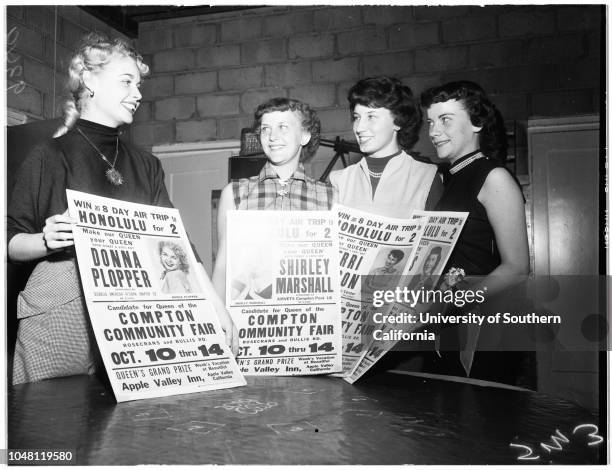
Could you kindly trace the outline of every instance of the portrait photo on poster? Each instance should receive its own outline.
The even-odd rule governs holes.
[[[201,291],[192,267],[189,262],[188,256],[181,241],[168,241],[164,240],[153,243],[154,249],[153,251],[157,256],[153,258],[159,261],[158,265],[160,272],[159,280],[161,283],[161,291],[165,293],[189,293]]]
[[[435,285],[437,277],[434,273],[440,262],[445,256],[446,248],[442,245],[435,245],[428,249],[423,259],[419,260],[417,255],[413,260],[411,270],[416,265],[420,267],[412,277],[408,286],[408,290],[416,290],[422,287],[427,290],[433,288]]]
[[[231,282],[231,300],[267,300],[272,298],[274,274],[272,266],[272,261],[268,254],[248,245],[244,245],[238,249],[239,253],[233,258],[237,266],[231,271],[239,273]]]
[[[405,251],[398,248],[393,249],[381,249],[373,262],[373,266],[363,281],[362,289],[372,292],[376,290],[381,290],[390,287],[399,280],[399,277],[402,273],[406,263],[407,259],[405,255]]]

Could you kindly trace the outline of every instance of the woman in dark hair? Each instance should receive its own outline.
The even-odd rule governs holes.
[[[440,159],[450,163],[449,176],[445,183],[444,193],[436,206],[436,210],[470,212],[467,220],[445,269],[446,273],[451,269],[464,275],[471,291],[485,289],[488,298],[507,289],[522,280],[529,270],[529,259],[523,195],[518,184],[502,163],[505,159],[507,146],[503,121],[499,112],[479,85],[468,81],[457,81],[428,89],[421,94],[421,103],[426,112],[430,138]],[[504,367],[492,360],[485,377],[508,382],[514,380],[511,376],[508,357],[504,356]],[[460,356],[464,369],[469,372],[475,344],[478,336],[474,328],[468,328],[467,338],[472,338],[472,344]],[[489,352],[482,364],[492,357]],[[496,376],[491,378],[490,371],[495,371]]]
[[[421,94],[421,106],[428,108],[435,103],[446,102],[450,100],[460,101],[474,125],[481,128],[478,132],[479,148],[484,155],[501,163],[505,162],[507,150],[507,143],[505,126],[500,112],[490,100],[480,86],[473,82],[465,81],[449,82],[443,86],[429,88]]]
[[[432,207],[441,192],[441,182],[436,175],[437,166],[416,160],[407,153],[417,141],[422,118],[418,103],[409,87],[397,79],[384,76],[360,80],[347,92],[353,124],[353,130],[361,151],[366,156],[355,164],[330,174],[330,181],[338,191],[339,203],[381,215],[407,218],[412,211]]]
[[[459,81],[428,89],[422,93],[421,102],[426,111],[430,137],[439,158],[450,163],[449,174],[442,197],[436,206],[436,210],[469,212],[469,216],[447,265],[463,269],[467,275],[491,275],[499,278],[500,288],[504,287],[504,280],[510,276],[528,273],[529,261],[523,196],[520,188],[513,177],[502,164],[505,158],[507,146],[503,121],[499,112],[479,85],[466,81]],[[489,293],[493,293],[495,284],[492,279],[487,280]]]

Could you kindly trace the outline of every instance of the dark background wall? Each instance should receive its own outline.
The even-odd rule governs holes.
[[[6,7],[7,87],[7,105],[9,109],[25,113],[28,117],[28,121],[53,118],[61,115],[61,110],[67,66],[72,49],[83,35],[92,30],[102,31],[116,36],[125,37],[115,30],[75,6],[10,6]]]
[[[153,70],[143,89],[143,102],[132,130],[134,141],[146,147],[161,143],[186,142],[239,138],[241,129],[250,125],[254,106],[271,96],[290,96],[308,101],[320,112],[324,135],[351,138],[345,95],[349,86],[361,77],[382,74],[398,75],[418,93],[427,86],[455,79],[475,79],[491,94],[511,127],[517,126],[518,148],[524,120],[532,116],[556,116],[599,112],[602,97],[600,86],[604,9],[603,5],[558,5],[504,6],[346,6],[272,7],[141,23],[136,45]],[[76,7],[12,6],[7,8],[7,34],[15,27],[19,33],[13,46],[9,37],[9,68],[7,106],[37,119],[59,116],[67,54],[83,33],[90,29],[113,30]],[[425,139],[421,139],[416,150],[431,152]],[[19,81],[25,82],[25,88],[17,95]]]
[[[242,127],[250,125],[253,108],[268,97],[281,95],[303,99],[319,109],[325,135],[351,137],[345,92],[358,78],[386,73],[400,77],[418,93],[427,86],[455,79],[477,80],[492,96],[508,121],[523,121],[533,115],[550,116],[598,112],[600,104],[600,54],[602,6],[477,6],[439,7],[414,6],[272,7],[235,13],[142,23],[137,44],[152,65],[152,77],[145,86],[145,102],[140,111],[134,133],[136,142],[148,146],[158,143],[238,138]]]

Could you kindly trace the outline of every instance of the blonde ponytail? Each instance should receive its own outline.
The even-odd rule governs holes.
[[[64,103],[63,110],[63,124],[54,132],[53,138],[57,138],[67,133],[74,125],[80,116],[80,112],[77,108],[76,103],[74,99],[69,99]]]

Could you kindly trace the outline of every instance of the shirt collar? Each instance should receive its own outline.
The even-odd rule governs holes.
[[[475,160],[486,157],[480,151],[480,149],[478,149],[465,155],[452,163],[448,170],[451,175],[453,175],[460,171],[463,168],[467,166]]]
[[[264,166],[261,171],[259,175],[259,182],[263,181],[267,179],[280,179],[270,162],[268,161]],[[303,164],[299,163],[298,167],[289,179],[299,180],[306,181],[306,176]]]
[[[399,154],[390,159],[385,168],[383,172],[393,173],[408,159],[404,159],[404,155],[408,155],[402,150]],[[366,175],[368,174],[368,168],[366,158],[364,157],[359,160],[358,164]]]

